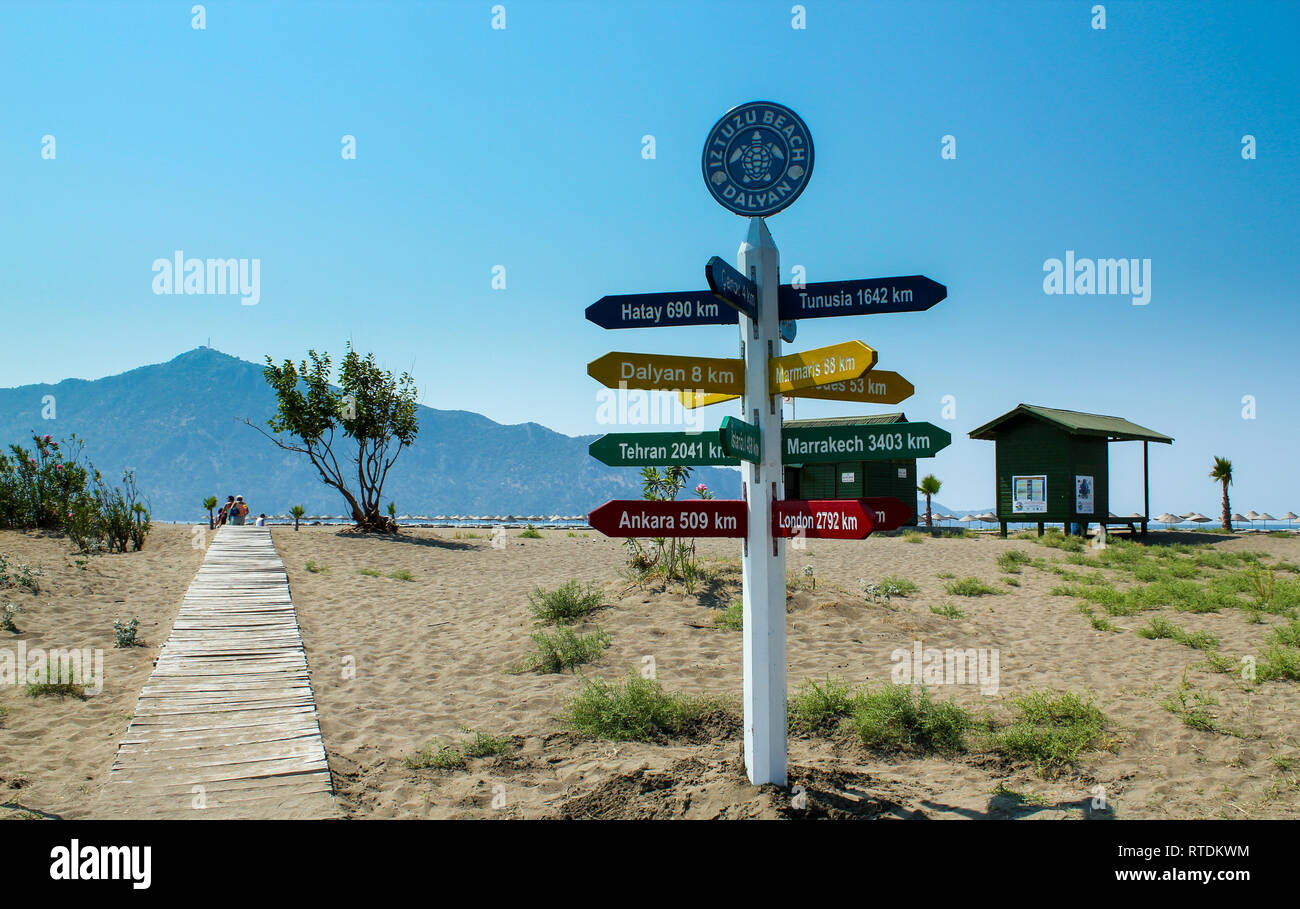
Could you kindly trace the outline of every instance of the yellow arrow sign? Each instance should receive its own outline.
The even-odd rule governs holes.
[[[915,387],[897,372],[873,369],[859,378],[812,388],[797,389],[789,394],[794,397],[882,404],[896,404],[912,396]],[[680,392],[679,397],[684,407],[691,409],[738,399],[736,395],[689,392]]]
[[[769,387],[771,394],[784,393],[788,394],[799,390],[858,378],[874,366],[878,358],[877,352],[860,341],[849,341],[844,343],[770,359]]]
[[[690,389],[707,392],[738,395],[744,391],[744,361],[740,359],[695,357],[619,352],[611,352],[589,363],[587,368],[588,374],[607,387],[649,390],[679,391]]]

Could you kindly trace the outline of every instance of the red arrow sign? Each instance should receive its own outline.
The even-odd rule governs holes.
[[[673,501],[611,500],[590,513],[587,520],[594,529],[609,537],[744,537],[747,533],[747,509],[745,500],[693,500]]]
[[[913,521],[912,509],[904,501],[894,497],[868,497],[858,500],[866,508],[874,513],[874,531],[892,531]]]
[[[875,511],[865,505],[864,500],[854,499],[838,500],[781,500],[773,503],[772,527],[774,536],[789,537],[801,535],[810,538],[846,539],[863,540],[875,529]]]

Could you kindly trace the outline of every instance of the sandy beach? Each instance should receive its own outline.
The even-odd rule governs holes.
[[[628,581],[622,544],[590,532],[543,531],[541,540],[508,535],[504,549],[466,531],[405,530],[395,538],[320,527],[274,528],[273,539],[285,562],[308,656],[321,726],[342,814],[355,818],[757,817],[818,816],[1082,818],[1100,791],[1118,818],[1300,817],[1299,687],[1286,679],[1249,685],[1206,666],[1203,652],[1168,639],[1147,640],[1133,633],[1157,614],[1220,639],[1219,654],[1255,654],[1285,617],[1265,614],[1253,624],[1237,608],[1202,614],[1167,609],[1109,618],[1117,630],[1097,631],[1069,596],[1054,596],[1067,553],[1024,539],[875,536],[864,542],[813,541],[789,555],[788,657],[791,694],[802,680],[836,676],[856,685],[889,682],[893,650],[912,647],[997,649],[1001,666],[995,693],[969,683],[931,686],[932,695],[995,718],[1007,716],[1012,700],[1035,688],[1088,692],[1107,716],[1106,747],[1085,752],[1069,772],[1046,779],[1030,765],[979,749],[944,757],[867,749],[847,734],[791,736],[790,782],[808,792],[811,810],[792,805],[792,791],[750,786],[743,773],[740,736],[741,634],[713,627],[718,611],[739,596],[738,551],[733,541],[699,541],[700,553],[714,580],[694,593]],[[86,699],[27,696],[14,686],[0,692],[0,783],[8,816],[89,817],[134,704],[200,558],[187,528],[163,526],[142,553],[94,558],[83,571],[62,540],[12,532],[0,533],[0,549],[14,562],[42,565],[41,591],[5,591],[25,605],[16,622],[29,646],[104,648],[105,692]],[[668,691],[716,695],[731,705],[689,738],[613,743],[567,730],[558,715],[587,676],[616,680],[650,668]],[[604,654],[575,673],[510,672],[531,650],[528,593],[574,580],[595,584],[604,603],[579,630],[604,629],[612,640]],[[403,762],[433,742],[461,742],[470,730],[511,739],[506,756],[470,760],[461,770],[411,769]],[[1300,539],[1153,533],[1152,540],[1211,541],[1215,549],[1254,551],[1285,580],[1300,555]],[[1178,694],[1216,701],[1219,732],[1187,725],[1164,704]],[[890,576],[915,582],[917,592],[873,603],[861,586]],[[112,621],[138,614],[144,647],[113,649]],[[944,585],[964,577],[979,577],[1001,591],[997,595],[953,596]],[[1014,548],[1037,560],[1013,575],[999,570],[998,555]],[[948,604],[958,618],[932,612]]]

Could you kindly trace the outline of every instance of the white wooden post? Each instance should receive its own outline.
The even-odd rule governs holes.
[[[780,355],[779,313],[778,309],[779,261],[777,249],[763,219],[751,217],[746,241],[739,248],[738,269],[758,285],[758,320],[740,315],[740,330],[745,362],[745,391],[742,399],[743,419],[760,428],[763,461],[758,464],[742,461],[748,512],[748,529],[743,560],[744,759],[751,783],[787,785],[786,579],[784,542],[773,538],[771,527],[772,501],[784,496],[780,444],[782,415],[778,397],[768,393],[769,358]]]

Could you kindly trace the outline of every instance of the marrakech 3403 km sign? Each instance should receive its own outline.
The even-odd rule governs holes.
[[[875,370],[878,351],[857,340],[783,356],[779,350],[800,319],[926,310],[946,297],[946,287],[926,277],[916,276],[780,285],[778,252],[764,219],[788,207],[804,190],[814,168],[812,135],[798,114],[780,104],[758,101],[731,109],[710,131],[701,157],[704,182],[718,203],[750,221],[734,267],[715,255],[704,265],[707,290],[606,296],[587,307],[586,318],[607,329],[739,324],[741,358],[610,352],[588,364],[588,374],[607,387],[675,392],[689,408],[740,399],[741,415],[725,417],[717,431],[605,434],[590,445],[590,455],[611,466],[738,465],[744,478],[742,500],[611,500],[590,513],[590,526],[611,537],[731,537],[743,540],[744,755],[748,776],[753,783],[787,784],[785,599],[786,577],[783,537],[863,540],[875,530],[895,529],[911,518],[911,506],[895,498],[784,500],[783,465],[928,457],[952,443],[948,432],[928,423],[783,427],[777,395],[872,403],[898,403],[913,394],[913,385],[897,373]]]

